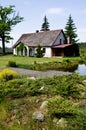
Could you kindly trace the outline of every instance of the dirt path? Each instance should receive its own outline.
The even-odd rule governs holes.
[[[11,69],[17,72],[22,75],[27,75],[37,77],[51,77],[55,75],[68,75],[73,73],[68,72],[58,71],[52,70],[44,71],[40,71],[30,70],[17,68],[10,67],[9,69]]]

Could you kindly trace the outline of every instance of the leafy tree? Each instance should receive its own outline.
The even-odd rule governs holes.
[[[25,43],[20,42],[19,46],[17,48],[17,53],[19,56],[19,51],[23,51],[23,49],[26,49],[27,50],[24,44]]]
[[[65,34],[67,37],[68,39],[69,37],[69,41],[72,45],[73,44],[77,43],[78,40],[76,39],[77,37],[76,30],[77,32],[75,25],[71,16],[70,14],[68,20],[68,21],[65,27]]]
[[[41,45],[40,47],[40,43],[37,47],[35,56],[39,58],[43,57],[43,51]]]
[[[23,17],[20,17],[18,13],[16,16],[14,8],[16,6],[13,6],[9,5],[11,6],[7,7],[0,6],[0,39],[2,42],[3,54],[5,54],[5,42],[10,42],[8,41],[12,39],[12,37],[10,37],[10,33],[12,29],[16,24],[21,22],[23,19]]]
[[[47,17],[45,15],[44,19],[44,23],[42,24],[41,31],[48,31],[49,29],[49,23]]]

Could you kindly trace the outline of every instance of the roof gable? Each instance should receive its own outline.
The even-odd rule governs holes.
[[[39,32],[33,33],[23,34],[19,39],[14,45],[13,47],[15,47],[21,42],[28,46],[32,46],[35,47],[39,44],[42,46],[48,46],[46,47],[50,46],[54,45],[53,44],[56,40],[61,32],[63,32],[61,29],[59,30],[55,30],[49,31]]]

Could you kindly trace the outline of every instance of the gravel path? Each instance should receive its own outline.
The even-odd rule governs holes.
[[[52,70],[44,71],[40,71],[30,70],[17,68],[10,67],[9,69],[13,70],[17,72],[22,75],[27,75],[37,77],[51,77],[55,75],[68,75],[73,73],[68,72],[58,71]]]

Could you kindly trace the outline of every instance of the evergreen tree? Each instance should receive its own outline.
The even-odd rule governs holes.
[[[44,19],[44,23],[42,24],[41,31],[46,31],[50,30],[49,27],[49,23],[47,17],[45,15]]]
[[[77,32],[75,25],[71,16],[70,14],[68,20],[68,21],[65,27],[65,34],[68,39],[69,37],[69,41],[72,45],[73,44],[77,43],[78,40],[76,39],[77,37],[76,30]]]
[[[44,54],[43,53],[42,46],[41,48],[40,43],[37,47],[35,56],[39,58],[43,57]]]
[[[21,17],[17,14],[16,16],[15,13],[15,12],[13,8],[15,7],[13,6],[6,7],[0,6],[0,39],[2,42],[3,54],[5,54],[5,42],[9,42],[9,40],[13,38],[10,37],[10,33],[12,29],[12,27],[13,27],[18,23],[20,23],[23,19],[23,17]]]

